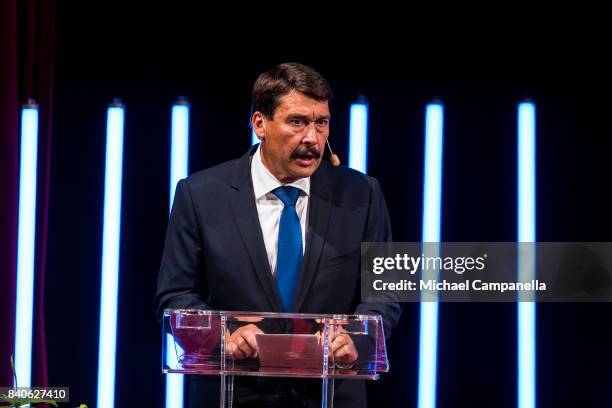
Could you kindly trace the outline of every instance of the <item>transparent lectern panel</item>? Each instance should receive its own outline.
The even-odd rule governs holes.
[[[236,375],[280,376],[289,377],[333,377],[374,379],[378,377],[378,372],[387,372],[388,366],[381,316],[357,315],[327,315],[224,312],[226,316],[228,335],[226,344],[242,341],[248,343],[234,352],[236,345],[226,346],[225,361],[226,372]]]
[[[330,358],[333,362],[330,366],[330,376],[352,378],[358,377],[377,378],[379,372],[385,372],[389,370],[381,316],[357,315],[344,316],[334,315],[330,321],[330,338],[333,349],[337,344],[337,340],[341,344],[347,344],[343,354],[341,349],[331,353]],[[346,347],[352,351],[346,353]]]
[[[324,378],[328,377],[374,379],[378,378],[378,373],[388,371],[388,365],[381,317],[368,315],[331,315],[237,312],[216,312],[196,310],[166,310],[164,317],[163,356],[163,371],[197,374],[251,376]]]
[[[322,377],[326,368],[324,358],[325,323],[324,319],[290,314],[246,313],[239,313],[227,312],[226,318],[227,332],[225,354],[225,365],[227,372],[236,375],[278,376]]]
[[[162,370],[169,373],[176,372],[180,373],[221,374],[221,332],[222,322],[221,315],[217,312],[201,310],[176,309],[165,311],[163,321],[162,354]]]

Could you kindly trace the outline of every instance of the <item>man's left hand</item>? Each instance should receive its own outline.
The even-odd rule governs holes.
[[[331,350],[334,357],[334,362],[342,364],[349,364],[354,362],[358,359],[358,354],[353,341],[349,335],[345,333],[340,333],[334,337],[331,344]]]

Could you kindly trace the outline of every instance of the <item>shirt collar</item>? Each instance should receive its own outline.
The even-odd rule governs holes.
[[[277,188],[283,186],[291,186],[299,189],[308,195],[310,192],[310,177],[302,178],[288,184],[281,183],[264,165],[261,158],[261,143],[252,158],[251,170],[254,192],[256,200],[264,196],[268,193]]]

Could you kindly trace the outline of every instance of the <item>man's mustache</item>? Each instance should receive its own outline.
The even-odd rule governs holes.
[[[292,160],[293,159],[299,156],[302,156],[309,155],[317,159],[321,157],[321,154],[317,146],[311,145],[313,146],[299,146],[295,149],[291,155]]]

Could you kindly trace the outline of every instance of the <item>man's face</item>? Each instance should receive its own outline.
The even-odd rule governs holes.
[[[330,115],[327,101],[319,102],[295,91],[282,97],[271,121],[258,112],[253,115],[253,126],[258,136],[263,137],[261,146],[262,160],[264,164],[277,179],[284,183],[289,183],[301,178],[309,177],[314,173],[320,164],[324,149],[329,133],[329,123]]]

